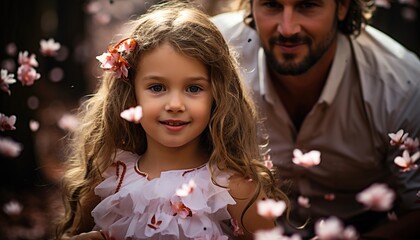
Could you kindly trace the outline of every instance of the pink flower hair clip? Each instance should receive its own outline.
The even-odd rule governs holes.
[[[101,63],[100,67],[105,70],[110,70],[114,72],[116,78],[121,78],[127,81],[128,75],[128,70],[130,67],[128,61],[123,57],[127,54],[131,52],[136,48],[137,44],[136,40],[132,38],[125,38],[118,43],[114,46],[109,46],[108,51],[96,57]]]

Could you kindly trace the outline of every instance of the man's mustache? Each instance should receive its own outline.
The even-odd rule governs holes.
[[[281,35],[278,36],[270,39],[270,43],[271,45],[276,44],[283,44],[281,45],[290,44],[310,44],[311,42],[310,38],[305,36],[300,36],[296,34],[289,37],[285,37]]]

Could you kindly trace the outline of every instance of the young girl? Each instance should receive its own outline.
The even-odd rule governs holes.
[[[81,123],[73,138],[72,154],[69,161],[70,167],[65,176],[67,184],[66,214],[58,232],[58,239],[227,239],[228,234],[243,239],[251,239],[255,231],[275,227],[274,220],[267,220],[257,214],[256,206],[258,201],[267,198],[287,200],[286,196],[277,188],[272,173],[264,166],[258,143],[256,130],[258,121],[253,103],[243,87],[238,75],[236,62],[222,36],[204,13],[185,4],[166,3],[152,7],[149,11],[134,22],[129,36],[98,57],[105,71],[99,90],[81,108]],[[142,106],[142,116],[128,121],[119,116],[126,108]]]

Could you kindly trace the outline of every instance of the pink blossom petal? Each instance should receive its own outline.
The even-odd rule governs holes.
[[[40,51],[42,55],[47,56],[55,56],[57,55],[57,51],[60,49],[61,45],[61,44],[55,41],[55,40],[51,38],[48,40],[43,40],[45,39],[40,40],[40,47],[41,47]]]
[[[234,236],[236,236],[236,237],[244,235],[244,233],[243,229],[241,229],[239,225],[237,220],[233,219],[231,219],[231,223]]]
[[[23,209],[23,206],[18,201],[12,200],[3,205],[3,209],[4,213],[5,213],[10,216],[15,215],[20,215]]]
[[[405,172],[413,170],[418,168],[417,164],[414,163],[419,159],[420,155],[420,152],[417,152],[411,156],[407,150],[404,150],[402,154],[402,156],[398,156],[394,159],[394,163],[400,167],[402,172]]]
[[[299,196],[298,199],[298,203],[301,207],[308,208],[310,207],[310,203],[309,198],[303,196]]]
[[[125,52],[129,53],[133,51],[136,47],[137,46],[137,42],[132,38],[128,38],[122,42],[121,43],[118,49],[119,52]]]
[[[29,65],[33,67],[38,67],[38,63],[36,59],[36,55],[34,54],[30,54],[32,55],[28,57],[29,54],[28,51],[23,51],[25,52],[19,52],[19,54],[18,61],[20,65]]]
[[[13,158],[19,156],[20,153],[22,149],[23,148],[21,144],[14,141],[10,139],[6,138],[0,138],[0,154],[4,156]]]
[[[183,202],[175,199],[173,200],[171,200],[171,208],[174,214],[177,215],[182,218],[190,217],[192,216],[192,212],[190,208],[186,207]]]
[[[375,0],[375,5],[379,7],[382,7],[388,9],[391,7],[390,0]]]
[[[36,132],[39,128],[39,122],[34,120],[30,120],[29,124],[29,128],[30,128],[32,132]]]
[[[301,150],[297,149],[296,148],[293,152],[294,157],[293,157],[292,161],[296,164],[305,167],[311,167],[317,165],[319,165],[321,160],[320,158],[321,154],[319,151],[315,150],[313,150],[307,153],[303,154]]]
[[[273,164],[271,160],[266,160],[265,159],[264,164],[268,169],[272,169],[274,165]]]
[[[406,150],[410,152],[413,152],[417,150],[419,146],[419,139],[417,138],[414,139],[410,137],[408,137],[404,142],[401,146],[400,144],[400,149]]]
[[[0,112],[0,131],[13,130],[15,130],[16,129],[14,125],[16,121],[16,117],[17,116],[13,115],[9,117],[1,113]]]
[[[79,121],[75,115],[69,114],[65,114],[59,119],[58,123],[57,123],[60,128],[67,131],[72,131],[77,128],[78,124],[79,126]]]
[[[391,139],[390,142],[391,145],[398,145],[403,144],[403,143],[408,136],[408,133],[404,133],[404,131],[402,128],[395,133],[389,133],[388,135],[390,138]]]
[[[38,73],[37,73],[35,69],[28,64],[24,64],[19,67],[17,72],[18,76],[17,78],[21,81],[23,87],[24,86],[28,86],[33,85],[34,81],[39,79],[42,76]]]
[[[5,69],[1,69],[0,87],[1,90],[11,95],[11,91],[9,89],[9,85],[14,84],[16,81],[16,79],[14,79],[14,74],[9,74],[7,70]]]
[[[255,232],[254,239],[257,240],[276,240],[283,239],[283,235],[284,231],[281,227],[275,227],[275,228],[267,230],[259,230]]]
[[[106,70],[108,70],[112,69],[118,60],[119,59],[119,55],[118,53],[112,54],[108,52],[107,53],[103,53],[95,58],[101,62],[101,66],[100,67]]]
[[[374,183],[369,187],[356,195],[356,200],[361,203],[365,205],[369,209],[376,211],[387,211],[392,208],[393,203],[395,199],[395,192],[386,185],[384,184]]]
[[[194,180],[192,179],[187,183],[189,184],[183,184],[180,188],[176,190],[176,195],[181,197],[185,197],[192,193],[196,187],[196,184]]]
[[[320,239],[325,240],[329,240],[340,239],[344,230],[343,224],[342,223],[338,218],[334,217],[330,217],[327,219],[323,219],[316,222],[315,227],[315,232],[317,236]]]
[[[134,107],[127,109],[120,113],[121,118],[122,118],[130,122],[132,122],[138,124],[139,124],[142,117],[142,108],[141,106],[137,106],[135,107]]]
[[[257,211],[259,215],[269,219],[273,219],[278,217],[282,215],[286,208],[286,206],[285,202],[281,200],[277,201],[276,201],[272,199],[264,199],[266,200],[261,200],[257,202]]]

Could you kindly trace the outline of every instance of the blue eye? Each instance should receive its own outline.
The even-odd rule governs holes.
[[[196,93],[200,92],[200,91],[203,89],[198,86],[192,85],[194,86],[190,86],[187,88],[187,92]]]
[[[160,92],[165,90],[164,86],[163,85],[155,84],[157,85],[153,85],[150,87],[148,88],[153,92]]]

